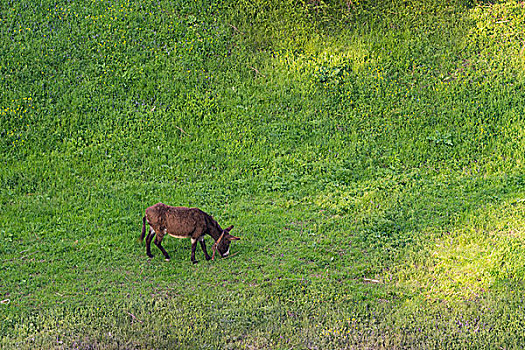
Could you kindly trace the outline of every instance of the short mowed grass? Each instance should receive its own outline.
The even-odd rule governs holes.
[[[519,2],[403,1],[163,1],[42,1],[38,7],[26,0],[0,4],[0,348],[248,349],[521,348],[525,341],[524,279],[525,275],[525,91],[525,5]],[[231,233],[239,237],[229,258],[205,261],[199,248],[197,265],[190,264],[190,241],[167,238],[163,243],[173,259],[167,263],[154,245],[154,259],[148,259],[139,238],[145,208],[160,201],[170,205],[199,207],[214,216],[222,226],[236,225]]]

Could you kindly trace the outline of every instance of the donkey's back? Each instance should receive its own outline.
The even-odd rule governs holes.
[[[158,233],[167,234],[174,237],[183,238],[190,237],[196,239],[214,228],[213,221],[215,221],[212,217],[198,208],[176,207],[166,205],[162,203],[158,203],[153,206],[147,208],[145,212],[146,220],[151,227]]]

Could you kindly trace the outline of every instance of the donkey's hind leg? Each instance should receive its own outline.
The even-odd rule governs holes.
[[[153,254],[152,256],[150,245],[152,240],[155,235],[155,232],[151,226],[148,234],[146,238],[146,252],[148,257],[153,258]]]
[[[166,261],[170,261],[170,257],[167,252],[163,247],[161,244],[164,235],[163,233],[157,233],[156,237],[154,241],[155,245],[160,249],[164,256]],[[166,230],[164,230],[164,234],[165,233]]]

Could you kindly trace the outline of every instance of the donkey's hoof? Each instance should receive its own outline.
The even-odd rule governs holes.
[[[165,261],[168,262],[170,261],[170,258],[165,258]]]
[[[154,255],[148,255],[148,256],[150,259],[154,257]]]
[[[199,262],[197,260],[193,260],[192,262],[193,264],[197,264]]]

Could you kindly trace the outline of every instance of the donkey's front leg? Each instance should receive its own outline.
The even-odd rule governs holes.
[[[191,238],[192,245],[191,248],[191,260],[194,264],[198,262],[195,258],[195,255],[197,243],[197,239]]]
[[[211,258],[208,253],[206,247],[204,240],[204,236],[200,237],[199,241],[202,249],[205,255],[206,260],[210,260]]]

